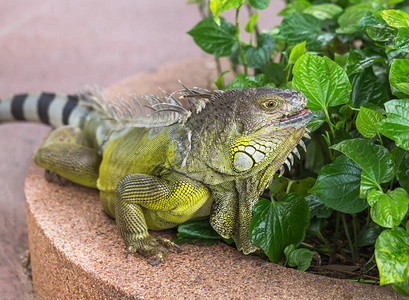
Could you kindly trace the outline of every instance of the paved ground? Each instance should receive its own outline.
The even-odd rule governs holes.
[[[104,0],[73,1],[67,0],[44,0],[28,1],[2,0],[0,4],[0,97],[11,94],[29,91],[54,91],[71,93],[75,92],[86,84],[97,84],[102,87],[107,86],[133,74],[153,70],[160,65],[202,55],[189,36],[185,34],[200,18],[195,6],[187,5],[185,0],[166,1],[150,0],[126,1]],[[24,275],[20,260],[27,248],[27,240],[23,184],[26,171],[36,149],[48,131],[47,127],[39,125],[17,124],[2,124],[0,130],[0,299],[32,299],[30,280]],[[261,14],[262,28],[268,28],[279,23],[275,13],[284,5],[276,0],[273,6]]]

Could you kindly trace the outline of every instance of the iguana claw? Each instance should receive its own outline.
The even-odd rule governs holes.
[[[166,259],[170,252],[170,249],[174,247],[176,248],[178,252],[182,252],[180,246],[169,240],[164,238],[154,238],[151,236],[146,237],[146,238],[133,242],[127,249],[126,257],[127,259],[130,253],[138,253],[143,256],[151,259],[148,259],[148,263],[152,265],[157,265]]]

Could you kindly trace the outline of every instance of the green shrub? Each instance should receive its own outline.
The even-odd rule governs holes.
[[[216,58],[229,57],[235,76],[227,85],[223,86],[223,76],[227,71],[219,70],[219,77],[214,81],[220,89],[268,86],[297,89],[307,96],[309,109],[315,114],[308,127],[313,138],[307,143],[307,151],[292,172],[286,172],[286,178],[277,178],[270,188],[271,201],[262,198],[255,206],[250,232],[254,243],[263,249],[271,261],[307,270],[314,255],[334,256],[341,229],[347,240],[352,263],[363,257],[359,250],[369,246],[374,255],[363,256],[369,261],[363,270],[369,269],[375,257],[381,285],[390,284],[401,294],[409,296],[409,226],[408,217],[409,195],[409,20],[409,2],[401,0],[334,0],[297,0],[289,2],[279,14],[283,19],[280,25],[267,31],[260,31],[257,25],[258,11],[269,6],[269,0],[210,0],[209,7],[212,14],[202,20],[188,32],[199,47]],[[235,24],[231,24],[220,15],[229,8],[236,11]],[[239,11],[246,8],[252,13],[246,25],[239,24]],[[302,242],[305,237],[317,236],[323,244],[312,246]],[[242,27],[251,35],[247,43],[239,38]],[[329,236],[325,237],[322,232],[329,222],[333,224]],[[206,14],[206,1],[200,1],[202,9]]]

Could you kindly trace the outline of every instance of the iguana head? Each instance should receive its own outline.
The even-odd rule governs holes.
[[[303,94],[294,90],[281,90],[268,87],[248,88],[240,90],[219,91],[190,94],[186,97],[196,109],[185,123],[192,131],[192,145],[191,154],[196,156],[199,152],[200,159],[205,160],[207,165],[216,171],[227,175],[238,176],[242,178],[261,172],[263,184],[279,170],[286,161],[287,157],[292,161],[292,150],[298,155],[297,147],[305,133],[306,127],[312,116],[311,112],[306,109],[307,100]],[[199,150],[205,148],[205,152]]]
[[[175,153],[180,153],[181,167],[178,171],[204,184],[211,190],[213,202],[210,213],[210,224],[222,237],[234,239],[237,248],[247,254],[253,252],[258,248],[251,241],[249,230],[252,214],[252,208],[260,195],[277,170],[284,171],[283,164],[288,162],[289,168],[293,159],[292,152],[299,156],[296,148],[305,134],[306,126],[313,115],[306,109],[307,101],[303,94],[294,90],[280,90],[268,87],[248,88],[242,90],[212,91],[185,88],[181,93],[190,103],[191,110],[176,128],[182,128],[183,137],[176,139],[174,145]]]

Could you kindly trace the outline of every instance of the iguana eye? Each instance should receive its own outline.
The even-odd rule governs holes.
[[[264,102],[263,105],[264,107],[268,109],[272,109],[276,107],[277,106],[277,102],[273,100],[268,100]]]

